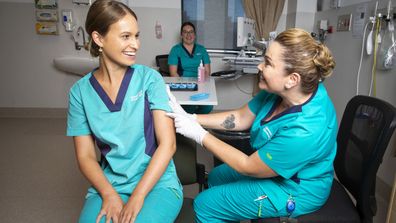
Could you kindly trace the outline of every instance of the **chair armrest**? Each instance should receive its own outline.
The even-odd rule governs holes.
[[[200,186],[200,193],[203,189],[204,188],[208,188],[207,181],[207,172],[205,170],[205,166],[203,164],[197,163],[196,165],[196,169],[197,181]]]

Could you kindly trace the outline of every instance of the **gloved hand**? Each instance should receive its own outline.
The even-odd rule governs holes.
[[[202,146],[202,142],[207,132],[195,119],[190,118],[188,113],[185,113],[188,115],[173,113],[167,113],[168,116],[174,118],[175,128],[176,126],[176,132],[181,134],[186,137],[194,140]]]
[[[173,111],[173,113],[179,114],[187,116],[191,119],[196,120],[196,114],[190,114],[185,111],[176,100],[175,96],[171,93],[169,85],[166,85],[166,88],[169,99],[170,99],[169,104]]]

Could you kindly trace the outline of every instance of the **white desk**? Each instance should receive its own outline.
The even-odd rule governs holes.
[[[218,104],[215,84],[215,80],[212,78],[207,78],[206,82],[198,83],[198,90],[196,91],[172,91],[173,94],[176,98],[178,103],[182,105],[216,105]],[[164,77],[165,82],[168,83],[180,83],[197,82],[197,78],[185,77]],[[209,98],[202,100],[194,101],[190,100],[190,96],[199,93],[207,93],[209,94]]]

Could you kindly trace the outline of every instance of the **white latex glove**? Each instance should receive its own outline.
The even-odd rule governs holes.
[[[180,114],[187,116],[191,119],[196,120],[196,114],[190,114],[186,112],[176,100],[175,96],[171,93],[169,86],[170,85],[166,85],[166,88],[169,99],[170,99],[169,104],[173,111],[173,113]]]
[[[202,146],[202,143],[203,139],[207,132],[195,119],[192,119],[188,116],[189,114],[186,115],[174,113],[167,113],[167,116],[172,117],[174,120],[176,131],[178,133],[188,138],[190,138],[194,140]]]

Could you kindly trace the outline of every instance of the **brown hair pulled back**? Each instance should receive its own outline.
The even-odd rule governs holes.
[[[276,37],[274,41],[278,42],[283,48],[282,56],[285,63],[286,70],[289,74],[294,72],[300,74],[302,90],[306,93],[312,93],[317,87],[318,83],[331,75],[335,66],[335,62],[329,48],[313,39],[309,33],[301,29],[296,28],[292,28],[281,33]]]
[[[181,27],[180,30],[180,34],[182,34],[183,30],[184,27],[187,26],[191,26],[193,28],[194,34],[196,32],[194,24],[193,24],[190,22],[184,22]]]
[[[137,20],[137,16],[129,7],[122,3],[114,0],[96,0],[90,7],[86,19],[85,28],[90,37],[89,44],[89,50],[91,55],[95,57],[100,56],[99,47],[92,39],[92,32],[97,31],[100,35],[105,36],[109,29],[110,25],[114,24],[125,16],[129,13]]]

